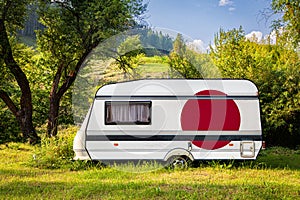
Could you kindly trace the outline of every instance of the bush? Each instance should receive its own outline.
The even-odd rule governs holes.
[[[41,144],[36,146],[33,155],[30,159],[28,163],[29,166],[45,169],[68,169],[72,171],[82,170],[95,168],[99,169],[105,166],[100,162],[88,160],[73,160],[74,155],[73,146],[73,140],[76,135],[78,128],[77,126],[70,126],[68,127],[60,127],[57,136],[49,138],[43,134],[41,138]],[[38,132],[44,133],[45,129],[42,127]]]
[[[31,164],[35,166],[35,167],[44,168],[49,168],[53,169],[60,168],[64,168],[72,163],[72,159],[74,154],[72,148],[73,144],[73,140],[76,134],[77,129],[76,125],[68,128],[59,131],[59,132],[56,137],[47,138],[44,133],[43,137],[42,135],[41,144],[35,148],[35,153],[33,156]]]
[[[0,100],[0,144],[3,144],[9,142],[24,142],[19,126],[14,115],[9,110],[1,99]]]
[[[71,126],[69,127],[60,129],[56,137],[49,138],[45,136],[42,136],[41,145],[37,146],[31,160],[30,160],[29,164],[34,167],[50,169],[65,169],[76,170],[85,169],[93,167],[99,167],[101,163],[94,163],[91,161],[73,161],[74,154],[73,149],[73,140],[76,134],[77,130],[77,126]]]

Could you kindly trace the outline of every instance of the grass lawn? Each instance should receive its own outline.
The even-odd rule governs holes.
[[[167,78],[168,76],[169,65],[165,63],[147,63],[143,64],[138,67],[138,71],[143,77],[144,78]]]
[[[140,173],[134,172],[114,167],[92,167],[86,170],[72,171],[69,169],[60,169],[56,170],[35,168],[28,165],[28,160],[33,154],[33,148],[23,144],[0,145],[0,199],[300,199],[300,156],[299,151],[295,151],[278,148],[273,149],[262,152],[258,160],[254,162],[227,164],[229,163],[215,162],[209,164],[199,163],[200,167],[195,167],[184,170],[173,170],[162,168],[157,170]],[[139,171],[139,169],[129,165],[127,167],[132,171]]]
[[[140,63],[135,69],[135,73],[137,73],[136,75],[130,74],[134,76],[134,79],[145,79],[154,78],[152,79],[159,78],[169,78],[170,74],[170,69],[169,65],[167,61],[168,58],[165,56],[162,57],[156,56],[152,57],[142,57],[140,61]],[[132,77],[128,75],[124,77],[124,73],[119,69],[115,67],[113,68],[108,68],[105,73],[104,76],[105,80],[109,82],[118,82],[122,81],[129,80],[128,78],[132,78]]]

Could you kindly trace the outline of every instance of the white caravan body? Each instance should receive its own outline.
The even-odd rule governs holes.
[[[217,80],[213,79],[203,80],[165,79],[155,80],[150,79],[116,83],[103,86],[97,92],[93,103],[83,123],[74,140],[75,159],[109,160],[162,160],[166,161],[173,156],[184,156],[192,160],[219,159],[256,159],[262,145],[262,136],[259,101],[257,87],[251,82],[247,80]]]

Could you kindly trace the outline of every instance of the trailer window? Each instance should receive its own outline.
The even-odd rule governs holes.
[[[147,125],[151,123],[151,102],[149,101],[145,102],[127,101],[112,101],[108,102],[105,102],[105,124],[108,125],[113,125],[122,124],[126,125],[135,124]]]

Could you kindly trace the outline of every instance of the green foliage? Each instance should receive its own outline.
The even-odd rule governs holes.
[[[117,58],[115,58],[115,62],[111,64],[114,65],[120,70],[124,73],[124,74],[125,79],[128,75],[132,77],[133,78],[137,78],[138,76],[136,69],[141,63],[141,58],[145,56],[143,53],[143,48],[140,40],[140,36],[138,35],[133,35],[135,36],[130,36],[128,37],[118,46],[117,51]]]
[[[2,143],[10,141],[23,141],[22,139],[22,135],[20,134],[20,130],[19,125],[15,117],[9,109],[2,99],[0,99],[0,119],[1,117],[0,126],[0,143]],[[13,101],[17,102],[21,95],[21,92],[19,87],[18,89],[17,83],[14,78],[14,77],[7,67],[1,67],[5,65],[4,61],[1,56],[0,61],[0,90],[2,90],[8,93]],[[15,38],[11,36],[10,40],[15,44]],[[20,48],[14,47],[16,53],[19,50],[23,48]]]
[[[185,78],[202,78],[201,74],[191,61],[190,59],[191,55],[191,51],[188,50],[182,35],[178,34],[173,44],[173,49],[169,57],[169,63],[171,70],[172,70],[176,71],[179,75]]]
[[[185,42],[181,34],[178,34],[173,44],[173,49],[169,55],[169,63],[171,71],[171,77],[181,77],[189,79],[190,78],[215,78],[219,77],[218,70],[214,65],[209,55],[204,53],[202,53],[195,51],[189,46]]]
[[[291,149],[283,147],[270,147],[265,150],[261,151],[258,158],[255,162],[256,163],[263,163],[267,168],[278,169],[288,169],[299,170],[300,168],[300,162],[299,164],[300,156],[300,151],[299,147],[295,149]]]
[[[36,147],[36,151],[32,159],[31,164],[36,167],[43,168],[48,168],[53,169],[69,167],[72,163],[72,159],[74,155],[74,153],[72,149],[73,145],[73,140],[75,136],[77,131],[77,127],[73,126],[75,127],[70,127],[64,130],[61,130],[56,137],[53,137],[49,138],[44,135],[43,136],[40,145]]]
[[[245,34],[242,28],[226,32],[221,30],[215,41],[216,48],[212,50],[211,56],[193,51],[185,43],[183,37],[179,34],[174,42],[173,51],[166,57],[152,59],[151,63],[147,63],[143,53],[147,55],[167,55],[172,49],[172,39],[167,35],[146,28],[139,38],[135,37],[128,38],[118,49],[124,70],[129,70],[136,77],[142,77],[143,69],[149,78],[153,70],[165,69],[167,63],[171,65],[171,77],[200,78],[205,77],[219,77],[218,71],[212,62],[211,57],[224,77],[252,79],[259,87],[262,111],[263,130],[269,144],[279,144],[287,146],[299,146],[300,134],[300,107],[299,78],[300,74],[299,53],[289,48],[290,40],[297,47],[299,43],[299,0],[272,0],[272,8],[275,13],[283,13],[282,18],[273,24],[277,30],[277,45],[271,45],[266,42],[259,44],[245,40]],[[69,89],[84,59],[95,46],[107,38],[129,28],[137,25],[136,21],[144,12],[147,5],[140,0],[112,1],[75,1],[71,0],[61,1],[39,1],[39,14],[41,22],[46,28],[38,32],[38,46],[36,50],[19,43],[14,36],[17,30],[23,29],[28,7],[36,9],[35,1],[27,0],[0,0],[0,15],[6,26],[14,58],[27,77],[32,92],[33,116],[34,125],[39,127],[45,124],[49,109],[49,96],[51,89],[60,94],[56,97],[61,101],[58,122],[62,124],[69,124],[73,123],[71,112],[71,93]],[[4,103],[0,100],[0,142],[11,141],[22,141],[19,125]],[[18,108],[22,93],[13,75],[6,66],[1,53],[0,60],[0,75],[0,89],[7,93]],[[168,73],[155,72],[155,77],[169,77]],[[57,74],[58,86],[51,88],[54,79]],[[37,18],[36,13],[31,13],[28,18]],[[149,49],[139,50],[141,45]],[[150,50],[154,47],[160,51]],[[63,84],[68,86],[62,89]],[[147,66],[150,69],[144,70]]]
[[[121,43],[118,47],[117,51],[119,55],[123,55],[132,51],[139,50],[143,49],[142,48],[142,45],[140,40],[140,36],[138,35],[133,35],[135,36],[130,36],[126,38],[124,42]]]
[[[163,55],[167,55],[172,50],[173,42],[172,38],[168,35],[163,34],[161,31],[159,32],[153,30],[149,28],[142,28],[144,29],[139,29],[140,37],[143,47],[147,48],[146,49],[145,52],[147,56]]]
[[[182,76],[182,77],[187,79],[192,78],[202,78],[202,76],[198,69],[194,67],[194,65],[190,62],[188,58],[184,58],[174,52],[173,51],[170,55],[170,64],[169,62],[170,67],[173,72],[175,71],[176,72],[172,74],[172,77],[178,77]],[[177,74],[179,75],[176,75]]]
[[[22,29],[24,24],[25,18],[27,14],[27,5],[33,1],[31,0],[0,0],[0,12],[1,20],[4,20],[7,27],[8,31],[15,34],[17,29]]]
[[[58,133],[57,136],[49,138],[44,133],[42,138],[41,143],[35,147],[34,153],[28,163],[29,166],[33,167],[37,167],[41,169],[65,169],[73,171],[90,169],[92,168],[96,168],[100,169],[104,166],[99,162],[93,162],[89,160],[84,161],[76,160],[78,161],[73,160],[74,155],[73,146],[73,140],[76,134],[78,128],[75,126],[70,126],[65,128],[61,128]]]
[[[45,52],[50,52],[56,62],[64,62],[64,65],[72,70],[80,58],[87,52],[89,52],[105,39],[122,31],[134,24],[133,15],[140,15],[145,9],[139,0],[125,1],[108,1],[110,0],[100,1],[94,0],[92,1],[48,1],[40,4],[40,13],[42,22],[46,27],[45,31],[39,33],[38,38],[38,43],[41,49]]]
[[[49,99],[48,97],[50,89],[51,77],[47,68],[39,53],[35,51],[32,47],[29,47],[21,43],[17,43],[14,49],[15,53],[14,54],[16,60],[21,67],[25,74],[28,79],[32,93],[33,115],[33,122],[35,126],[39,126],[43,125],[46,121],[48,112]]]
[[[9,1],[0,1],[0,55],[1,59],[0,63],[2,64],[1,68],[5,67],[11,74],[17,82],[17,88],[20,89],[21,93],[18,104],[16,103],[7,90],[7,88],[0,88],[0,97],[5,103],[17,120],[23,135],[24,139],[31,143],[35,143],[38,142],[39,138],[36,133],[32,121],[32,114],[33,110],[32,105],[32,94],[29,83],[28,79],[25,74],[17,60],[15,58],[15,53],[13,49],[13,44],[11,40],[15,35],[18,28],[22,28],[23,22],[27,12],[26,13],[27,6],[31,1]]]
[[[273,24],[273,28],[278,31],[283,31],[283,35],[285,35],[292,40],[293,43],[295,47],[299,47],[300,39],[300,20],[299,22],[300,16],[300,0],[272,0],[272,8],[275,14],[279,14],[283,16],[279,19],[274,21]]]
[[[18,124],[16,120],[5,104],[1,101],[0,102],[0,119],[1,117],[0,124],[0,144],[11,141],[17,142],[18,141],[23,141],[23,138],[21,134],[20,135],[20,130]]]
[[[73,0],[59,1],[49,1],[39,1],[39,12],[41,23],[45,26],[44,30],[39,32],[37,36],[38,47],[50,64],[49,68],[53,74],[53,81],[50,93],[50,103],[47,134],[50,136],[57,134],[57,130],[59,115],[59,107],[62,98],[70,88],[74,82],[81,67],[92,50],[97,47],[99,43],[110,37],[136,25],[136,21],[143,12],[145,11],[146,7],[141,0],[128,0],[124,1],[118,0],[104,0],[100,1],[96,0],[72,1]]]
[[[33,113],[33,120],[35,126],[39,126],[45,123],[48,108],[49,78],[47,71],[44,66],[41,62],[40,57],[36,51],[30,47],[18,42],[15,37],[10,37],[10,41],[15,60],[24,72],[29,82],[31,90],[34,95],[32,95]],[[0,100],[1,111],[0,114],[1,119],[0,138],[0,143],[10,141],[24,141],[20,132],[20,128],[18,123],[15,117],[2,100]],[[0,67],[0,88],[8,93],[13,102],[17,105],[21,97],[21,91],[16,80],[13,76],[11,72],[5,67]]]
[[[252,80],[258,87],[260,94],[261,111],[263,131],[267,141],[271,145],[281,145],[293,147],[299,145],[300,133],[300,128],[299,124],[300,116],[300,103],[299,99],[300,91],[300,62],[299,55],[293,49],[288,49],[283,46],[267,44],[259,44],[245,39],[244,32],[241,28],[225,32],[222,30],[216,35],[215,42],[216,47],[211,49],[211,55],[214,62],[218,67],[225,78],[240,78]]]

